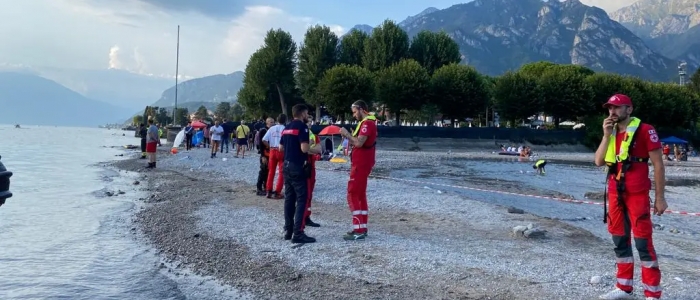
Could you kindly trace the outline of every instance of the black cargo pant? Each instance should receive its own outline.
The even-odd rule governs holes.
[[[303,233],[304,229],[305,213],[307,209],[308,196],[308,177],[303,164],[296,163],[289,161],[284,161],[283,166],[283,171],[285,190],[284,188],[285,199],[284,204],[285,226],[285,231],[291,231],[295,234]]]
[[[265,189],[267,179],[268,175],[268,168],[269,158],[267,158],[267,162],[263,163],[263,156],[261,156],[260,159],[260,168],[257,180],[256,188],[257,186],[257,191],[264,191]]]

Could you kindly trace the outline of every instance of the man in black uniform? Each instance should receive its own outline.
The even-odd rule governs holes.
[[[258,152],[260,155],[260,168],[257,181],[257,196],[265,196],[266,194],[265,188],[268,175],[268,164],[270,153],[270,148],[261,141],[262,137],[267,133],[267,129],[273,125],[275,121],[273,118],[267,118],[266,122],[265,127],[257,129],[259,132],[255,135],[258,140],[254,143],[258,145]]]
[[[145,126],[145,124],[141,123],[139,129],[139,133],[141,140],[141,150],[142,154],[140,158],[141,159],[146,159],[146,153],[147,133],[147,129]]]
[[[310,152],[309,139],[309,130],[306,124],[308,116],[308,108],[302,104],[298,104],[292,107],[293,121],[286,125],[282,133],[279,150],[283,152],[284,158],[283,167],[284,183],[285,187],[284,191],[285,197],[284,207],[285,221],[285,240],[291,240],[292,243],[313,243],[317,239],[307,236],[304,232],[305,213],[307,209],[308,201],[308,179],[310,175],[310,166],[307,161]]]

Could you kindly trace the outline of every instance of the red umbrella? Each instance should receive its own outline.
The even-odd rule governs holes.
[[[208,126],[204,123],[200,121],[196,121],[194,122],[193,122],[191,126],[195,128],[203,128]]]
[[[341,130],[340,127],[333,125],[328,125],[330,126],[326,126],[319,134],[320,135],[339,135]]]

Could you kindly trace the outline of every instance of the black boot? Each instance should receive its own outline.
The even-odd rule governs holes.
[[[152,164],[152,168],[156,168],[156,162],[153,162]]]
[[[285,230],[284,236],[284,240],[290,240],[292,239],[293,231],[291,230]]]
[[[316,239],[308,236],[302,231],[303,232],[296,233],[292,236],[291,241],[293,243],[312,243],[316,242]]]
[[[146,168],[151,169],[149,168],[154,168],[154,166],[152,162],[149,162]]]
[[[305,221],[305,223],[307,226],[314,227],[320,227],[321,225],[312,221],[310,218],[311,217],[307,217]]]

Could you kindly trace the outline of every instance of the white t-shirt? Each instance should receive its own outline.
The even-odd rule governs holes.
[[[278,124],[273,126],[269,128],[265,135],[263,136],[262,140],[268,142],[271,149],[272,148],[277,148],[279,147],[282,134],[283,131],[285,127],[286,126]]]
[[[223,127],[219,126],[214,126],[210,128],[211,135],[211,139],[215,141],[221,141],[223,133],[224,133]]]

